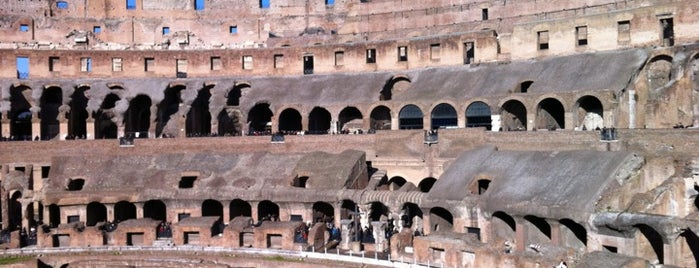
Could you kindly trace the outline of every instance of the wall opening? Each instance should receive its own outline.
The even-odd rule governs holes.
[[[428,178],[424,178],[418,185],[418,189],[419,187],[420,191],[426,193],[430,191],[434,184],[437,180],[435,178],[431,177],[426,177]]]
[[[489,13],[487,8],[483,8],[481,13],[482,17],[482,21],[483,19],[484,21],[489,19],[488,17]]]
[[[651,263],[656,262],[660,264],[664,264],[664,244],[662,236],[653,228],[644,224],[640,224],[635,226],[640,232],[645,239],[640,239],[640,237],[637,237],[638,245],[637,244],[639,256],[645,256],[650,259]],[[655,260],[653,259],[652,255],[655,255]]]
[[[311,55],[306,55],[308,56],[303,56],[303,67],[304,73],[305,75],[312,74],[313,74],[314,70],[314,57]]]
[[[344,131],[350,131],[363,128],[363,116],[361,112],[355,107],[345,107],[340,113],[338,117],[338,128]]]
[[[466,128],[479,127],[484,127],[488,130],[491,130],[492,126],[492,119],[490,106],[483,102],[477,101],[471,104],[467,107],[466,114]]]
[[[296,109],[288,108],[280,113],[278,121],[279,126],[279,130],[283,132],[288,132],[288,134],[292,134],[293,132],[302,131],[302,118],[300,113]]]
[[[126,201],[120,201],[115,204],[114,209],[114,217],[115,221],[121,222],[130,219],[136,219],[136,208],[134,204]]]
[[[450,105],[445,103],[441,103],[435,107],[432,111],[431,116],[431,129],[444,128],[453,128],[457,127],[457,113],[455,109]]]
[[[199,90],[195,99],[191,104],[191,107],[187,113],[185,135],[195,137],[203,137],[210,136],[212,132],[211,129],[211,115],[209,111],[209,104],[211,96],[211,89],[214,86],[206,86]]]
[[[118,130],[116,123],[112,120],[114,117],[113,109],[116,105],[116,102],[120,100],[120,98],[115,93],[111,93],[106,96],[102,102],[99,110],[93,114],[93,118],[95,118],[95,124],[94,122],[95,132],[95,139],[116,139]]]
[[[68,119],[68,137],[65,139],[87,139],[87,122],[88,114],[87,110],[88,100],[84,93],[90,88],[85,86],[77,88],[71,96],[70,105],[71,108],[67,115]]]
[[[604,121],[603,118],[603,108],[602,104],[599,99],[593,96],[584,96],[576,101],[576,111],[574,115],[576,118],[576,127],[580,130],[589,130],[602,129]]]
[[[229,214],[230,220],[240,216],[247,217],[251,217],[252,215],[252,211],[251,206],[249,203],[244,201],[240,199],[235,199],[230,202],[229,209]]]
[[[177,136],[176,134],[180,132],[175,125],[167,126],[171,119],[176,118],[173,115],[177,114],[179,110],[180,105],[182,104],[181,93],[186,88],[181,85],[176,85],[174,86],[170,86],[165,90],[164,94],[164,98],[157,106],[156,129],[155,137],[160,137],[164,132],[169,135],[173,136]]]
[[[538,50],[548,50],[549,48],[549,32],[547,31],[538,31],[540,32],[537,32]]]
[[[40,102],[41,111],[39,113],[39,118],[41,119],[40,130],[41,140],[50,140],[58,137],[60,131],[59,114],[60,116],[59,109],[63,103],[63,93],[61,88],[52,86],[44,90],[41,97]]]
[[[67,186],[67,190],[70,191],[78,191],[82,190],[85,183],[85,180],[81,178],[77,178],[73,179],[69,179]]]
[[[269,220],[273,220],[278,219],[279,215],[279,206],[275,203],[268,200],[263,200],[265,201],[261,201],[258,205],[258,221]]]
[[[29,101],[33,99],[31,96],[32,92],[31,88],[24,86],[17,86],[19,87],[12,86],[10,92],[10,111],[8,115],[10,122],[10,140],[32,140],[32,123],[31,123],[33,115],[30,109],[32,106]]]
[[[399,46],[398,49],[398,60],[399,62],[403,62],[408,61],[408,50],[407,46]]]
[[[630,45],[631,41],[630,30],[630,21],[626,20],[627,21],[621,21],[617,22],[617,33],[618,37],[617,38],[617,42],[619,46],[626,46]]]
[[[475,47],[474,42],[465,42],[467,43],[463,43],[464,50],[464,54],[463,56],[464,60],[464,64],[470,64],[474,62],[475,58]]]
[[[430,218],[431,230],[434,232],[451,232],[453,228],[453,216],[451,212],[444,208],[440,207],[435,207],[430,210]]]
[[[325,202],[316,202],[313,206],[313,222],[316,223],[321,222],[328,223],[332,223],[332,222],[334,215],[334,210],[333,206]]]
[[[197,176],[182,176],[180,179],[178,186],[178,188],[182,189],[186,189],[193,188],[194,186],[195,181],[197,180]]]
[[[576,41],[577,39],[576,45],[579,46],[585,46],[589,43],[588,42],[587,26],[579,26],[575,28],[576,32]]]
[[[267,135],[271,134],[271,119],[273,114],[268,103],[259,103],[254,106],[249,112],[247,121],[249,126],[249,135]]]
[[[17,57],[16,58],[16,65],[17,79],[29,79],[30,69],[30,62],[28,57],[23,56],[19,56]]]
[[[660,19],[660,23],[662,36],[662,46],[673,46],[674,44],[674,27],[673,18],[662,18],[664,19]]]
[[[423,129],[423,118],[424,116],[420,108],[415,105],[406,105],[400,110],[399,115],[399,129]]]
[[[294,178],[292,185],[294,187],[302,188],[306,188],[309,177],[307,176],[298,176]]]
[[[546,129],[550,130],[565,129],[565,110],[561,102],[556,99],[552,98],[546,98],[539,103],[537,107],[537,115],[535,127],[538,129]]]
[[[137,138],[148,138],[148,133],[150,125],[151,103],[152,103],[150,97],[143,95],[138,95],[129,102],[129,107],[124,115],[125,127],[125,135]]]
[[[376,106],[372,111],[370,115],[370,128],[376,130],[391,130],[391,118],[390,109],[385,106]]]
[[[331,114],[324,108],[320,107],[316,107],[309,113],[309,117],[308,134],[328,134],[330,130]]]
[[[503,130],[510,131],[526,131],[527,127],[527,119],[526,108],[520,101],[516,100],[509,100],[503,104],[501,112],[501,116],[502,126]]]
[[[165,203],[160,200],[150,200],[145,202],[143,206],[143,217],[165,222],[167,219],[167,211]]]
[[[103,204],[96,202],[92,202],[87,205],[86,210],[86,226],[95,226],[98,222],[107,222],[107,212],[106,208]]]
[[[208,199],[202,202],[202,215],[203,217],[212,216],[216,216],[220,219],[224,218],[223,217],[223,205],[218,201],[212,199]]]
[[[366,52],[366,63],[368,64],[372,64],[376,63],[376,49],[367,49]]]

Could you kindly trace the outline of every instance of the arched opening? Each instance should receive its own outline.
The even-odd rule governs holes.
[[[423,233],[422,225],[422,221],[423,217],[422,211],[417,204],[411,203],[404,203],[401,210],[402,214],[401,219],[401,223],[403,227],[412,229],[419,234]]]
[[[248,122],[249,131],[250,135],[254,135],[271,134],[271,118],[273,114],[269,107],[271,106],[266,103],[259,103],[250,110],[248,114]]]
[[[451,232],[453,229],[453,216],[451,212],[444,208],[440,207],[435,207],[430,210],[430,218],[431,230],[434,232]]]
[[[163,222],[167,221],[167,214],[166,205],[162,201],[158,200],[150,200],[145,202],[143,208],[144,218],[150,218],[156,220],[163,221]]]
[[[278,121],[279,130],[283,132],[296,132],[302,130],[302,118],[300,113],[295,109],[291,108],[287,108],[280,113]]]
[[[223,208],[222,204],[218,201],[210,199],[208,199],[202,202],[202,215],[203,217],[212,216],[216,216],[220,218],[218,219],[222,219],[223,215]]]
[[[399,115],[399,129],[423,129],[423,114],[420,108],[415,105],[406,105],[400,110]]]
[[[511,245],[509,246],[514,247],[513,243],[515,235],[516,229],[516,223],[513,217],[501,211],[497,211],[492,214],[491,229],[492,235],[498,240],[495,240],[499,245],[500,241],[510,241]]]
[[[359,213],[356,203],[351,200],[350,200],[344,199],[346,200],[342,200],[340,215],[342,220],[356,219],[357,217],[356,218],[357,213]]]
[[[177,113],[182,102],[181,95],[181,91],[185,89],[185,87],[180,85],[171,86],[166,89],[164,93],[164,98],[157,106],[156,131],[155,135],[159,137],[165,132],[166,134],[175,136],[175,133],[179,133],[179,130],[176,124],[170,124],[173,126],[168,126],[168,124],[172,118],[172,114],[173,115]]]
[[[387,182],[388,190],[393,191],[399,190],[402,187],[407,183],[407,180],[405,178],[398,176],[394,176]]]
[[[308,130],[309,134],[328,134],[330,128],[331,114],[325,109],[321,107],[316,107],[309,113],[309,123]]]
[[[363,117],[361,112],[355,107],[346,107],[340,112],[338,120],[339,120],[338,124],[339,129],[344,130],[356,129],[357,128],[361,129],[363,126]]]
[[[265,201],[261,201],[258,205],[258,220],[260,221],[265,220],[269,220],[278,219],[279,215],[279,206],[275,203],[268,200],[263,200]]]
[[[293,187],[304,188],[308,187],[307,186],[308,181],[309,177],[307,176],[296,176],[293,181],[292,184]]]
[[[113,120],[115,115],[113,110],[117,103],[120,99],[116,94],[111,93],[106,96],[101,105],[100,108],[93,116],[95,119],[95,139],[116,139],[118,135],[118,129],[116,124]]]
[[[501,122],[503,130],[510,131],[526,131],[527,127],[527,114],[525,106],[521,102],[517,100],[509,100],[503,104],[501,112]]]
[[[434,108],[431,113],[431,125],[432,129],[457,127],[457,113],[455,109],[450,105],[445,103],[441,103]]]
[[[411,82],[407,77],[401,76],[394,76],[389,79],[384,86],[380,93],[379,100],[385,101],[390,100],[395,93],[399,93],[403,91],[409,87]]]
[[[666,55],[662,55],[652,59],[650,63],[647,71],[648,87],[651,91],[663,87],[667,84],[672,80],[672,58]]]
[[[577,108],[575,113],[576,119],[576,125],[579,129],[584,130],[591,130],[600,129],[604,126],[603,123],[603,108],[602,104],[599,99],[593,96],[584,96],[576,101],[576,106]]]
[[[545,219],[532,215],[524,216],[525,224],[528,225],[525,243],[530,244],[540,244],[550,242],[551,236],[551,227]]]
[[[40,130],[41,140],[48,140],[56,138],[60,132],[59,121],[59,109],[63,101],[63,97],[62,88],[53,86],[48,88],[44,89],[40,101],[40,105],[41,109],[39,113],[39,117],[41,120]]]
[[[95,226],[97,223],[102,222],[106,222],[107,220],[107,212],[106,207],[102,204],[98,202],[92,202],[87,205],[86,218],[86,225],[89,226]]]
[[[197,96],[193,102],[187,114],[186,123],[186,136],[210,136],[211,132],[211,114],[209,111],[209,103],[211,96],[210,90],[214,86],[208,86],[199,90]]]
[[[78,191],[82,190],[85,184],[85,179],[81,178],[70,178],[68,182],[67,187],[66,187],[68,191]]]
[[[71,108],[68,114],[68,135],[70,139],[85,139],[87,134],[86,123],[88,116],[87,108],[88,100],[84,93],[90,88],[86,86],[82,86],[77,88],[71,96],[70,106]]]
[[[693,256],[692,255],[694,262],[693,264],[695,265],[699,264],[699,238],[696,233],[691,230],[691,229],[687,228],[679,235],[685,238],[685,242],[687,243],[687,246],[691,252]],[[688,266],[692,263],[688,260]]]
[[[477,101],[472,103],[467,107],[466,114],[466,128],[477,127],[484,127],[488,130],[491,130],[492,126],[492,118],[490,106],[483,102]]]
[[[231,108],[225,108],[218,114],[218,131],[219,135],[228,136],[239,136],[242,132],[242,116],[239,109]]]
[[[565,111],[563,106],[559,100],[552,98],[546,98],[539,103],[537,107],[537,111],[536,126],[537,129],[546,129],[550,130],[563,129],[565,128]]]
[[[489,179],[480,179],[473,181],[473,182],[470,188],[470,193],[476,195],[481,195],[485,193],[489,187],[491,180]]]
[[[29,87],[23,86],[13,87],[10,89],[10,100],[11,104],[10,111],[8,115],[10,122],[10,139],[15,140],[32,140],[32,113],[30,109],[32,106],[30,102],[32,99],[32,91]]]
[[[114,207],[114,218],[116,222],[121,222],[130,219],[136,219],[136,208],[134,204],[127,201],[121,201],[117,203],[116,203]]]
[[[227,100],[226,105],[229,106],[239,106],[240,104],[240,99],[242,95],[242,90],[251,87],[247,84],[237,84],[229,91],[226,97]]]
[[[519,86],[516,91],[517,92],[521,93],[525,93],[529,92],[530,89],[533,84],[533,81],[529,80],[521,82]]]
[[[314,223],[321,222],[328,222],[332,223],[333,222],[334,214],[334,208],[329,204],[325,202],[317,202],[313,204],[313,221]]]
[[[651,263],[655,262],[659,264],[664,264],[664,253],[663,240],[661,235],[653,228],[647,225],[643,224],[633,226],[637,228],[645,239],[640,239],[640,235],[637,234],[636,240],[637,244],[638,256],[646,256],[650,258]],[[658,259],[655,260],[650,256],[654,256]]]
[[[22,211],[22,203],[18,200],[22,198],[22,191],[15,191],[10,195],[10,199],[8,201],[8,216],[9,224],[8,229],[11,231],[20,230],[21,228],[23,212]]]
[[[124,115],[125,127],[125,136],[132,136],[136,138],[147,138],[150,125],[151,107],[152,103],[150,97],[143,95],[138,95],[129,102],[129,106]]]
[[[561,228],[561,244],[564,246],[571,247],[576,249],[581,250],[585,248],[587,244],[587,232],[584,226],[570,219],[560,219],[559,223],[566,228]]]
[[[382,216],[387,217],[383,220],[387,219],[388,214],[389,210],[387,206],[380,202],[372,202],[370,205],[370,212],[369,217],[370,221],[374,222],[375,221],[381,221]]]
[[[49,226],[53,228],[57,227],[60,223],[60,210],[59,206],[55,204],[52,204],[48,206],[49,218]]]
[[[436,179],[432,177],[426,177],[428,178],[424,178],[418,185],[418,189],[419,188],[421,192],[425,192],[426,193],[430,191],[437,179]]]
[[[370,128],[377,130],[391,130],[391,116],[390,109],[385,106],[376,106],[372,111],[370,115]]]
[[[251,217],[252,216],[252,212],[251,205],[247,202],[244,201],[240,199],[235,199],[230,202],[229,211],[229,215],[230,219],[228,220],[231,220],[239,216],[247,217]]]

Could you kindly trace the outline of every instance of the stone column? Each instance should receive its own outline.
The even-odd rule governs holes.
[[[365,204],[363,205],[358,205],[360,217],[360,224],[362,228],[369,226],[370,222],[369,215],[370,217],[371,211],[371,204]]]
[[[341,220],[339,225],[337,226],[342,229],[341,230],[341,234],[342,240],[339,246],[340,246],[341,249],[346,250],[350,249],[350,243],[353,239],[352,235],[355,233],[349,228],[355,228],[353,224],[352,225],[353,220],[347,219],[344,220]]]
[[[115,204],[104,204],[105,207],[107,212],[107,221],[112,222],[114,222],[115,217],[114,216],[114,210]]]
[[[432,232],[431,227],[430,210],[428,209],[423,209],[421,208],[423,216],[423,233],[424,235],[428,235]]]
[[[88,113],[88,117],[86,120],[86,139],[90,140],[94,140],[95,138],[95,126],[94,128],[95,121],[93,117],[92,119],[92,115],[89,111]]]
[[[551,228],[551,240],[552,244],[556,246],[560,246],[562,243],[560,223],[556,221],[547,221]]]
[[[223,203],[222,201],[223,210],[222,221],[227,225],[230,220],[230,202],[227,202]]]
[[[388,249],[388,244],[386,239],[385,238],[385,232],[384,227],[386,223],[385,222],[377,221],[372,221],[371,225],[373,229],[373,234],[375,241],[375,248],[377,252],[382,252],[386,249]]]
[[[527,243],[526,239],[528,230],[526,225],[521,223],[521,222],[516,220],[515,244],[515,251],[519,251],[520,252],[524,251],[526,243]]]
[[[400,124],[399,118],[397,117],[392,117],[391,120],[391,130],[399,130]]]
[[[329,133],[332,134],[337,134],[338,132],[338,121],[333,119],[330,122],[330,128]]]
[[[308,114],[302,114],[301,117],[301,125],[302,123],[301,129],[304,131],[308,131],[309,129],[309,119]]]
[[[148,134],[148,138],[154,138],[156,133],[156,122],[158,109],[157,108],[157,104],[153,103],[150,108],[150,113]]]
[[[574,113],[569,111],[564,113],[564,119],[565,125],[564,129],[569,130],[574,130],[577,126],[577,125],[574,119]]]
[[[8,117],[8,113],[10,112],[3,112],[5,113],[1,113],[0,126],[0,137],[10,137],[10,125],[11,121]]]
[[[628,92],[629,97],[628,101],[629,111],[629,124],[628,129],[632,129],[636,128],[636,101],[635,97],[636,97],[635,89],[630,89]]]
[[[342,224],[341,221],[342,221],[341,216],[342,205],[342,201],[339,201],[338,203],[337,201],[333,207],[333,217],[334,219],[333,224],[339,228],[341,227],[338,227]]]
[[[134,205],[136,208],[136,218],[139,219],[143,218],[144,216],[144,211],[143,206],[144,208],[144,203],[134,203]]]
[[[501,115],[497,114],[493,115],[491,115],[491,131],[494,132],[498,132],[502,126]]]
[[[68,134],[68,120],[62,115],[64,114],[59,114],[59,129],[58,140],[65,140],[65,139]]]
[[[536,122],[535,124],[536,118],[536,114],[535,112],[533,113],[529,112],[526,114],[527,120],[528,121],[524,122],[526,126],[526,130],[529,131],[533,130],[536,126]]]
[[[32,127],[31,139],[34,139],[34,137],[39,136],[41,139],[41,121],[38,117],[38,113],[34,112],[32,112],[32,117],[31,121]]]
[[[259,220],[259,218],[258,213],[259,213],[258,209],[259,201],[250,201],[249,203],[251,207],[251,217],[256,224]]]
[[[430,130],[432,129],[431,122],[431,114],[429,113],[423,113],[423,130]]]

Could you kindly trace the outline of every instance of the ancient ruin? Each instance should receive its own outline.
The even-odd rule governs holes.
[[[699,255],[699,2],[687,0],[571,0],[567,1],[497,0],[411,1],[385,0],[4,0],[0,12],[0,257],[30,254],[29,264],[41,267],[78,267],[123,265],[177,267],[198,262],[201,267],[235,267],[234,254],[286,254],[289,267],[383,266],[478,267],[698,267]],[[272,260],[238,255],[239,265],[269,267]],[[74,254],[88,250],[103,257]]]

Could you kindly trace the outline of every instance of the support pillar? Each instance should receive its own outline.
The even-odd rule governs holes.
[[[65,140],[65,139],[68,134],[68,120],[64,118],[63,114],[59,115],[59,124],[59,129],[58,140]]]
[[[143,206],[144,208],[144,203],[134,203],[134,205],[136,208],[136,219],[140,219],[144,217],[144,211]]]
[[[222,221],[226,224],[231,220],[230,217],[230,202],[225,202],[227,203],[222,203],[223,209]]]
[[[0,136],[3,137],[10,137],[10,127],[11,121],[8,117],[8,112],[3,112],[5,113],[1,113],[0,126]]]
[[[494,132],[499,132],[502,127],[501,115],[497,114],[493,114],[492,116],[491,114],[491,131]]]
[[[552,222],[547,221],[551,228],[551,243],[556,246],[560,246],[563,243],[561,235],[561,230],[560,223],[556,221]]]
[[[525,250],[526,239],[526,235],[528,231],[527,226],[523,224],[516,220],[515,244],[515,251],[517,251],[521,252]]]
[[[114,216],[114,210],[115,204],[104,204],[106,208],[107,214],[107,221],[112,222],[114,222],[115,217]]]
[[[41,121],[42,120],[38,119],[38,114],[33,112],[32,113],[32,121],[31,119],[32,128],[31,139],[33,139],[38,136],[40,137],[40,139],[44,137],[41,137]]]
[[[391,130],[399,130],[400,126],[400,121],[398,117],[392,117],[391,120]]]
[[[423,219],[423,234],[425,235],[429,235],[431,232],[431,219],[430,211],[428,210],[422,209]]]
[[[152,104],[150,108],[149,128],[148,129],[148,137],[146,138],[151,138],[155,137],[156,130],[156,126],[157,122],[156,123],[158,109],[157,108],[157,104]],[[180,131],[183,132],[183,131],[184,130]]]
[[[255,223],[259,221],[259,201],[250,201],[251,211],[251,217]]]
[[[527,120],[528,121],[524,122],[526,125],[526,130],[528,131],[532,131],[536,126],[535,121],[536,117],[536,113],[528,113],[526,114]]]
[[[95,121],[90,113],[89,114],[88,112],[89,116],[86,121],[86,139],[89,140],[94,140],[95,138],[95,129],[94,124],[95,126]]]
[[[423,130],[430,130],[432,129],[431,114],[429,113],[423,113]]]
[[[572,112],[565,112],[564,115],[564,125],[565,123],[564,129],[567,130],[575,130],[575,129],[577,126],[576,122],[574,122],[574,113]]]
[[[628,92],[629,100],[628,98],[629,114],[629,124],[628,128],[631,129],[635,129],[636,127],[636,96],[635,89],[630,89]]]

